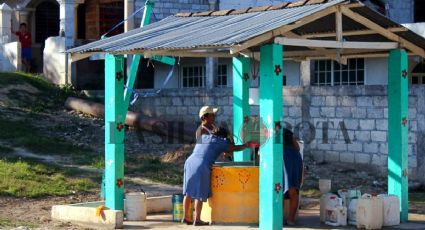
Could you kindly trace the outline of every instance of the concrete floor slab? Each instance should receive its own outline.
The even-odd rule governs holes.
[[[169,229],[167,230],[176,229],[198,229],[221,230],[227,230],[258,229],[258,226],[247,226],[225,225],[213,225],[209,226],[197,227],[186,225],[178,223],[172,222],[172,216],[169,214],[162,214],[160,215],[148,215],[147,221],[139,222],[132,222],[124,221],[123,229]],[[320,223],[319,218],[319,210],[313,209],[308,210],[300,210],[300,215],[296,226],[284,226],[284,229],[296,230],[303,229],[325,230],[326,229],[357,229],[353,226],[338,227],[328,226]],[[384,229],[391,230],[398,229],[402,230],[406,229],[413,230],[425,230],[425,215],[409,214],[409,218],[413,222],[403,223],[398,226],[382,228]]]

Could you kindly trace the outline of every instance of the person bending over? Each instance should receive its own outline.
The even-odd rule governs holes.
[[[208,222],[201,221],[200,217],[203,203],[211,196],[210,180],[211,170],[212,166],[221,153],[227,152],[240,151],[247,148],[247,144],[237,145],[232,144],[227,137],[229,132],[224,127],[215,132],[210,134],[209,133],[200,135],[201,141],[197,142],[191,155],[186,161],[184,166],[183,187],[183,193],[184,197],[183,202],[183,217],[182,222],[188,224],[192,224],[196,226],[203,225],[209,225]],[[194,219],[191,219],[189,211],[193,199],[195,203],[195,214]]]

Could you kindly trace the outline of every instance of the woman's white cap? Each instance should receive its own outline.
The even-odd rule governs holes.
[[[203,118],[201,117],[205,115],[205,114],[214,113],[214,114],[218,112],[219,109],[218,108],[214,108],[210,106],[204,106],[200,109],[199,114],[199,118]]]

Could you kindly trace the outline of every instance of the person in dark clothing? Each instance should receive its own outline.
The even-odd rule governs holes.
[[[289,211],[289,215],[286,221],[287,225],[295,225],[295,218],[298,207],[299,201],[299,192],[301,185],[302,181],[303,169],[303,164],[301,155],[299,151],[299,146],[292,132],[288,129],[284,129],[283,132],[284,147],[283,151],[284,167],[284,174],[287,181],[285,181],[286,185],[284,191],[290,200]]]

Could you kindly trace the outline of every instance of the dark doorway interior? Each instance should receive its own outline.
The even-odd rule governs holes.
[[[124,2],[122,1],[117,1],[119,2],[115,2],[103,3],[99,4],[99,29],[100,35],[103,35],[124,19]],[[123,33],[124,31],[124,25],[122,24],[116,28],[112,31],[108,33],[108,36],[111,36]]]
[[[424,15],[425,9],[425,1],[423,0],[415,0],[414,7],[414,22],[425,22],[425,13]]]
[[[33,25],[35,26],[34,34],[32,34],[34,41],[32,57],[32,62],[31,66],[33,71],[39,73],[43,71],[43,52],[45,45],[45,40],[49,37],[54,36],[58,36],[59,32],[59,4],[55,1],[44,1],[39,4],[35,8],[34,17],[35,21]]]
[[[135,87],[133,88],[140,89],[153,89],[154,87],[154,68],[151,63],[148,66],[148,59],[146,59],[142,58],[139,64],[138,72],[137,74],[137,78],[135,82]]]
[[[59,33],[59,6],[56,2],[46,1],[40,4],[36,7],[35,16],[35,42],[44,45],[45,40],[49,37],[53,36],[57,36]]]
[[[86,39],[86,8],[85,4],[80,4],[77,9],[77,39]]]

